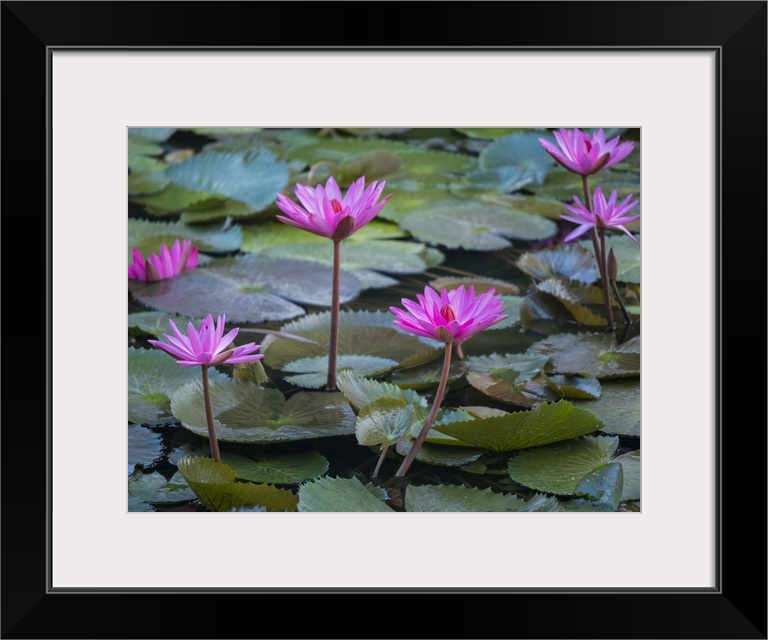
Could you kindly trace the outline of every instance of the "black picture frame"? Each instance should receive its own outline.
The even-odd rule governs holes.
[[[766,230],[766,2],[408,2],[325,3],[319,2],[10,2],[0,8],[2,59],[2,155],[6,246],[22,244],[3,256],[5,299],[23,340],[7,349],[2,439],[2,638],[276,637],[641,638],[766,638],[765,479],[766,428],[736,418],[736,408],[755,403],[759,417],[765,385],[756,390],[753,355],[764,317],[748,296],[757,296],[763,310],[764,289],[753,288],[756,273],[765,274]],[[660,49],[711,48],[718,55],[720,105],[717,275],[718,376],[717,431],[718,557],[717,589],[698,592],[640,590],[604,593],[548,590],[525,592],[328,591],[144,593],[137,590],[54,593],[49,590],[50,485],[46,473],[51,464],[51,241],[49,129],[51,122],[49,61],[54,49],[195,48],[435,48],[613,48]],[[739,310],[744,327],[737,338],[723,332],[722,312]],[[45,342],[45,368],[14,346],[33,346],[42,353]],[[20,461],[19,452],[39,451],[39,465],[33,470]],[[616,549],[616,561],[631,561],[631,549]],[[32,267],[37,271],[36,287],[29,287]],[[39,246],[46,229],[45,260]],[[350,15],[360,30],[348,29]],[[98,358],[85,347],[83,358]],[[370,616],[360,627],[360,611]]]

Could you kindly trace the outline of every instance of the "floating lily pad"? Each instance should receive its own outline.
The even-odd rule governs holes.
[[[442,371],[443,364],[441,359],[437,359],[417,366],[399,370],[392,373],[389,377],[390,381],[400,387],[410,389],[425,389],[435,387],[439,384]],[[467,365],[461,360],[453,360],[450,366],[448,376],[448,384],[450,384],[463,376],[467,370]]]
[[[238,482],[236,473],[224,463],[219,463],[209,458],[195,457],[185,457],[178,463],[179,471],[184,477],[202,504],[212,511],[222,512],[247,506],[262,506],[273,512],[296,511],[298,499],[291,491],[275,487],[268,484],[256,484],[249,482]]]
[[[393,317],[390,312],[374,311],[355,311],[339,313],[339,355],[367,355],[395,361],[403,368],[426,362],[441,355],[444,347],[440,342],[418,337],[396,328],[392,323]],[[325,312],[308,316],[282,326],[281,330],[314,340],[319,344],[311,345],[288,340],[280,340],[268,335],[261,345],[265,365],[281,370],[286,364],[302,358],[327,356],[330,327],[330,312]]]
[[[539,251],[524,253],[515,263],[518,268],[531,277],[541,281],[550,278],[561,277],[585,283],[595,282],[598,278],[597,264],[590,243],[589,247],[576,244],[562,244]]]
[[[584,406],[604,422],[603,432],[628,436],[639,436],[641,420],[641,401],[640,378],[604,381],[601,387],[602,391],[601,396],[598,400],[592,401],[587,400],[583,401],[574,400],[574,404]]]
[[[279,484],[297,484],[324,475],[328,470],[329,464],[327,459],[321,454],[315,451],[302,451],[294,453],[271,453],[267,447],[262,450],[244,455],[238,455],[227,453],[222,453],[222,462],[228,466],[236,473],[238,478],[258,483]]]
[[[159,349],[128,349],[128,421],[135,423],[162,424],[178,421],[171,413],[170,395],[176,388],[191,381],[201,380],[200,368],[180,366],[175,359]],[[226,380],[227,376],[213,369],[209,373],[210,380]],[[164,331],[172,333],[169,324]]]
[[[162,443],[160,434],[155,433],[148,429],[139,425],[128,425],[128,472],[132,474],[138,464],[144,467],[150,467],[154,461],[162,457]]]
[[[409,430],[414,420],[414,407],[399,399],[387,398],[382,398],[369,403],[361,410],[356,421],[355,431],[358,443],[364,446],[390,446],[395,443]]]
[[[176,130],[176,128],[168,127],[128,127],[128,136],[129,140],[141,139],[156,142],[162,142],[171,137]]]
[[[571,172],[560,166],[556,166],[550,170],[543,184],[530,185],[528,189],[532,191],[538,196],[573,203],[573,196],[577,196],[583,203],[583,190],[582,177],[578,174]],[[620,200],[631,194],[638,194],[640,189],[640,179],[637,173],[624,171],[620,172],[609,168],[589,176],[589,184],[592,194],[596,187],[600,187],[602,192],[608,197],[613,189],[617,189],[617,195]]]
[[[401,227],[413,235],[417,240],[434,245],[440,245],[453,249],[460,248],[471,250],[489,251],[502,249],[510,246],[509,238],[525,240],[538,240],[554,235],[557,229],[556,225],[551,220],[530,214],[518,212],[500,206],[484,205],[480,203],[474,204],[466,202],[453,205],[443,205],[420,209],[404,216],[400,221]]]
[[[469,357],[464,360],[468,366],[467,381],[474,387],[489,396],[500,401],[523,406],[535,406],[541,403],[557,400],[560,396],[552,390],[543,371],[548,361],[547,356],[532,356],[524,354],[512,354],[500,355],[495,353],[488,356]]]
[[[485,197],[491,202],[504,205],[511,209],[523,212],[535,214],[558,221],[560,220],[563,213],[567,213],[562,201],[550,198],[544,198],[532,195],[512,194],[487,194]]]
[[[337,386],[352,406],[358,411],[371,403],[381,399],[403,400],[406,404],[418,407],[427,407],[427,400],[414,391],[401,388],[392,383],[369,380],[359,376],[348,370],[338,372],[337,381]]]
[[[282,371],[288,373],[299,374],[287,376],[285,379],[299,386],[314,388],[319,388],[326,384],[328,369],[328,356],[317,356],[295,360],[283,366]],[[354,375],[363,377],[379,375],[391,370],[398,365],[397,361],[385,358],[367,355],[339,355],[337,359],[337,371],[349,371]]]
[[[449,424],[435,425],[434,429],[470,444],[499,452],[535,447],[587,434],[600,429],[603,425],[593,414],[564,400],[549,404],[541,404],[529,411],[520,411],[497,417]]]
[[[640,372],[640,340],[639,335],[619,345],[612,334],[585,333],[581,334],[560,334],[543,339],[529,347],[527,354],[547,356],[551,358],[551,373],[591,375],[597,378],[630,377],[638,376]]]
[[[426,208],[430,208],[438,206],[454,206],[467,201],[463,198],[459,198],[449,190],[448,178],[444,178],[440,181],[429,181],[426,176],[420,176],[418,180],[410,179],[387,181],[386,192],[392,196],[376,217],[398,223],[408,214]]]
[[[190,501],[195,498],[195,494],[188,484],[183,475],[177,472],[168,481],[163,475],[156,471],[148,474],[143,473],[140,469],[136,469],[129,477],[128,490],[131,495],[146,502],[154,504],[170,504]]]
[[[420,486],[411,484],[407,488],[405,494],[405,509],[409,512],[521,512],[542,511],[553,512],[558,510],[558,499],[538,494],[527,501],[513,494],[496,493],[488,489],[471,488],[461,485],[426,485]]]
[[[483,449],[467,446],[431,444],[425,442],[415,455],[415,460],[426,464],[444,467],[460,467],[475,461],[487,452]],[[404,457],[408,455],[414,443],[409,439],[402,439],[396,443],[396,451]]]
[[[169,333],[171,330],[168,319],[173,319],[177,326],[184,327],[190,322],[194,323],[199,322],[199,318],[194,318],[190,316],[179,316],[163,312],[153,311],[147,311],[145,312],[134,312],[128,314],[128,324],[129,332],[149,334],[158,337],[165,333]]]
[[[176,214],[197,203],[204,202],[210,199],[210,194],[181,187],[171,183],[165,188],[159,192],[148,195],[131,196],[129,201],[144,205],[147,213],[158,216]],[[170,180],[161,172],[156,172],[157,179]]]
[[[258,212],[274,202],[276,193],[280,191],[286,186],[289,176],[288,166],[265,148],[253,148],[243,152],[227,152],[205,151],[189,159],[169,166],[165,171],[165,176],[178,186],[197,191],[232,199],[246,203]]]
[[[252,443],[264,443],[343,435],[354,433],[355,415],[341,393],[314,393],[300,392],[293,395],[286,401],[281,392],[275,389],[264,388],[250,382],[213,382],[210,386],[213,411],[218,440],[225,442]],[[171,398],[171,410],[185,428],[202,437],[208,437],[202,385],[199,380],[177,388]]]
[[[473,286],[475,294],[485,293],[492,289],[498,294],[515,295],[520,294],[520,288],[515,284],[502,280],[490,278],[474,277],[442,277],[431,280],[430,286],[437,291],[455,289],[462,285],[468,288]]]
[[[128,196],[149,195],[158,193],[167,187],[170,183],[169,179],[164,178],[153,171],[148,171],[132,170],[128,177]]]
[[[547,377],[550,385],[561,397],[572,400],[577,399],[584,399],[593,400],[599,398],[601,394],[601,386],[597,378],[590,376],[574,376],[552,375]],[[591,406],[586,408],[591,410]]]
[[[476,127],[474,128],[456,128],[457,131],[471,138],[485,139],[492,140],[508,136],[511,134],[521,132],[527,132],[533,130],[546,130],[542,128],[505,128],[483,127]]]
[[[312,243],[333,246],[329,239],[277,221],[264,221],[243,228],[243,234],[242,251],[247,252],[258,253],[268,248],[283,245],[293,245],[297,243]],[[343,248],[360,243],[365,243],[376,240],[396,239],[406,237],[405,233],[395,224],[374,219],[345,240]]]
[[[623,489],[621,495],[621,500],[640,500],[641,496],[641,484],[640,480],[641,468],[641,453],[639,449],[622,454],[616,457],[611,461],[622,464],[623,474]]]
[[[564,511],[594,511],[613,512],[617,511],[620,504],[623,487],[623,470],[621,464],[615,462],[602,465],[587,474],[582,478],[574,489],[575,499],[563,501],[561,505]]]
[[[601,466],[613,462],[620,462],[625,469],[627,478],[626,489],[622,491],[622,499],[637,499],[639,495],[639,456],[626,456],[614,457],[619,444],[619,437],[607,436],[585,436],[520,452],[508,462],[508,470],[510,477],[515,481],[523,485],[539,491],[561,495],[574,495],[577,487],[583,478]]]
[[[479,157],[480,168],[485,170],[506,167],[513,167],[526,173],[537,183],[541,184],[554,163],[552,158],[539,141],[540,137],[550,138],[542,134],[518,132],[498,139],[482,151]]]
[[[128,495],[128,512],[155,512],[155,509],[153,505],[143,500],[132,495]]]
[[[305,512],[394,512],[389,506],[356,478],[335,478],[325,477],[300,485],[298,495],[298,511]]]
[[[332,269],[319,264],[308,270],[306,263],[298,260],[285,260],[254,255],[247,255],[217,260],[210,266],[183,272],[174,278],[152,283],[130,281],[129,285],[134,298],[146,306],[164,311],[189,315],[195,317],[204,317],[213,310],[226,316],[228,321],[238,323],[255,323],[290,319],[305,314],[304,309],[295,304],[330,305],[331,299]],[[352,274],[341,273],[341,302],[349,301],[359,293],[359,283]]]
[[[463,196],[477,192],[487,192],[493,190],[503,193],[510,193],[522,189],[534,180],[529,170],[515,166],[503,166],[490,169],[479,170],[471,172],[451,183],[451,189],[460,192]]]
[[[589,327],[604,326],[606,322],[604,315],[596,313],[586,305],[603,305],[603,291],[598,287],[579,282],[560,279],[550,278],[539,283],[529,288],[528,294],[521,304],[520,315],[521,320],[526,328],[535,328],[535,323],[544,320],[572,323]]]
[[[177,222],[155,222],[147,220],[130,218],[128,222],[128,246],[139,248],[145,256],[152,252],[158,253],[161,244],[164,243],[170,248],[177,238],[181,240],[187,239],[202,252],[231,252],[239,250],[242,242],[242,231],[240,225],[220,225],[200,227],[193,227]]]
[[[641,271],[641,241],[640,234],[634,234],[638,242],[636,243],[624,233],[620,235],[610,235],[606,237],[606,251],[613,249],[617,262],[618,269],[617,276],[617,281],[621,282],[640,283]],[[582,246],[587,247],[591,247],[591,243],[581,242]]]

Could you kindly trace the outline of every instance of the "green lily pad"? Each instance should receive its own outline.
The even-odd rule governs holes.
[[[325,246],[332,246],[332,242],[327,238],[291,226],[278,221],[264,221],[243,228],[243,240],[241,249],[245,252],[258,253],[266,249],[282,245],[293,245],[297,243],[314,243]],[[343,248],[353,245],[378,240],[401,239],[407,235],[395,224],[374,219],[345,240]]]
[[[128,512],[155,512],[155,508],[152,504],[145,501],[132,495],[128,495]]]
[[[300,392],[293,395],[286,401],[281,392],[275,389],[265,388],[249,382],[214,383],[210,385],[211,396],[217,439],[224,442],[251,443],[262,443],[297,440],[350,434],[354,432],[355,415],[341,393],[314,393]],[[171,396],[171,410],[183,426],[199,436],[208,438],[202,384],[199,380],[177,388]]]
[[[598,278],[598,269],[590,241],[589,246],[584,246],[577,244],[566,244],[558,245],[540,251],[523,253],[515,263],[518,268],[528,275],[539,281],[554,278],[561,277],[585,283],[595,282]]]
[[[561,200],[557,200],[550,198],[544,198],[532,195],[514,194],[487,194],[484,196],[490,203],[502,204],[508,208],[523,212],[535,214],[558,221],[561,219],[561,215],[567,212]]]
[[[128,135],[129,141],[133,139],[142,139],[155,142],[162,142],[171,137],[176,130],[176,128],[168,127],[128,127]]]
[[[136,424],[128,425],[128,472],[132,474],[138,464],[144,467],[150,467],[154,461],[162,457],[162,442],[160,434],[155,433],[146,428]]]
[[[172,423],[178,420],[171,414],[170,395],[178,387],[189,382],[201,379],[201,373],[198,367],[188,367],[180,366],[175,359],[159,349],[136,349],[128,348],[128,421],[135,423],[162,424]],[[226,380],[227,376],[215,370],[208,371],[211,380]],[[172,333],[169,324],[164,331]]]
[[[602,465],[585,475],[579,482],[574,490],[577,499],[562,501],[563,511],[594,511],[613,512],[617,511],[620,504],[623,487],[623,474],[622,465],[614,462]]]
[[[535,328],[537,322],[550,320],[558,322],[565,322],[590,327],[605,326],[606,322],[604,314],[596,313],[586,305],[603,305],[603,291],[598,287],[574,281],[551,278],[530,287],[527,295],[520,307],[520,318],[524,326],[528,328]]]
[[[177,472],[168,481],[163,475],[156,471],[148,474],[143,473],[141,469],[137,469],[129,476],[128,487],[129,494],[151,504],[171,504],[190,501],[195,499],[195,494],[186,481],[182,474]]]
[[[574,404],[584,406],[604,422],[603,432],[628,436],[639,436],[641,420],[641,401],[640,378],[603,381],[601,397],[597,400],[574,400]]]
[[[453,206],[466,202],[465,198],[460,198],[450,191],[448,178],[444,178],[440,181],[429,180],[427,176],[420,176],[418,180],[414,179],[408,179],[387,181],[386,192],[392,196],[384,208],[377,214],[377,218],[399,223],[407,214],[419,211],[424,208],[430,208],[440,206]]]
[[[584,435],[600,429],[603,425],[593,414],[564,400],[549,404],[541,404],[528,411],[520,411],[497,417],[449,424],[435,425],[434,429],[470,444],[499,452],[509,451],[539,446]]]
[[[302,451],[294,453],[270,453],[270,448],[265,449],[243,455],[237,455],[229,453],[222,453],[222,462],[228,466],[236,473],[238,478],[258,483],[277,484],[296,484],[322,476],[328,471],[329,464],[327,459],[321,454],[315,451]]]
[[[249,205],[256,211],[260,211],[275,201],[275,194],[286,186],[289,176],[288,166],[265,148],[253,148],[243,152],[227,152],[205,151],[181,162],[169,166],[165,171],[165,176],[175,184],[185,188],[240,201]]]
[[[584,333],[582,334],[559,334],[543,339],[529,347],[527,353],[531,355],[543,355],[551,358],[551,369],[553,373],[591,375],[597,378],[632,377],[638,376],[640,372],[640,336],[633,338],[619,345],[612,334]]]
[[[369,404],[381,399],[400,400],[409,405],[422,408],[427,406],[427,400],[414,391],[400,388],[394,384],[366,379],[356,375],[348,370],[341,370],[337,376],[337,388],[342,392],[349,403],[358,411],[362,409]]]
[[[622,490],[622,500],[639,499],[639,455],[614,457],[619,444],[619,438],[612,436],[585,436],[520,452],[508,462],[508,470],[510,477],[515,481],[523,485],[539,491],[561,495],[574,495],[580,481],[596,469],[611,462],[620,462],[628,479],[625,483],[626,489]]]
[[[298,260],[284,260],[254,255],[247,255],[217,260],[210,266],[183,272],[174,278],[155,282],[130,281],[129,286],[135,299],[150,308],[197,317],[204,317],[213,310],[217,313],[226,314],[227,320],[236,323],[256,323],[290,319],[306,313],[303,308],[293,303],[328,306],[331,300],[332,269],[319,264],[308,270],[306,263]],[[352,274],[341,273],[340,301],[347,302],[359,294],[359,283]]]
[[[533,184],[526,187],[538,196],[573,203],[573,196],[577,196],[583,203],[583,187],[581,175],[571,172],[560,166],[556,166],[549,171],[543,184]],[[631,194],[639,194],[640,186],[639,174],[632,172],[620,172],[609,168],[589,176],[589,184],[592,194],[597,186],[601,187],[602,192],[608,197],[613,189],[616,189],[620,200]]]
[[[161,216],[175,214],[187,209],[194,204],[210,200],[210,194],[181,187],[174,184],[170,184],[158,193],[129,197],[130,201],[143,205],[151,215]],[[169,180],[161,171],[155,174],[157,179]]]
[[[160,244],[164,243],[170,248],[177,238],[181,240],[188,239],[201,251],[212,252],[231,252],[239,250],[242,242],[242,231],[240,225],[221,225],[201,227],[193,227],[177,222],[155,222],[147,220],[130,218],[128,222],[128,247],[138,247],[145,256],[152,252],[159,253]]]
[[[616,259],[618,268],[617,277],[617,282],[640,283],[641,271],[641,239],[639,234],[633,234],[638,242],[636,243],[624,233],[620,235],[606,235],[606,251],[613,249]],[[580,243],[585,247],[592,247],[591,240],[589,243],[584,242]]]
[[[466,446],[432,444],[425,442],[415,455],[415,460],[430,465],[445,467],[461,467],[477,460],[487,452],[482,449]],[[402,439],[396,443],[396,451],[404,457],[408,455],[413,445],[413,441],[409,439]]]
[[[147,311],[145,312],[134,312],[128,314],[128,324],[129,332],[133,334],[139,334],[143,333],[158,337],[171,331],[168,319],[173,319],[177,326],[182,327],[186,327],[189,322],[198,323],[200,318],[194,318],[190,316],[179,316],[163,312],[153,311]]]
[[[490,169],[484,169],[471,172],[451,183],[451,188],[460,192],[465,195],[474,191],[480,192],[493,190],[503,193],[509,193],[520,190],[530,184],[534,179],[531,173],[528,169],[517,166],[503,166]]]
[[[545,356],[532,356],[524,354],[512,354],[500,355],[494,353],[488,356],[469,357],[464,360],[468,366],[467,381],[474,387],[488,396],[500,401],[523,406],[535,406],[544,402],[556,401],[560,396],[552,390],[543,371],[549,359]]]
[[[392,324],[394,317],[391,312],[373,311],[357,311],[339,313],[339,336],[338,349],[339,355],[367,355],[394,361],[403,368],[426,362],[442,354],[444,346],[439,342],[419,337],[398,329]],[[282,369],[286,364],[302,358],[327,357],[330,328],[330,312],[310,315],[282,326],[280,330],[317,341],[316,346],[289,340],[281,340],[268,335],[261,344],[265,364],[276,369]]]
[[[453,249],[460,248],[471,250],[489,251],[502,249],[512,245],[507,238],[526,240],[539,240],[554,235],[558,227],[550,220],[535,215],[518,212],[499,206],[489,206],[481,204],[462,203],[462,204],[437,206],[417,210],[404,216],[400,221],[401,227],[413,235],[417,240],[434,245],[440,245]]]
[[[589,376],[574,376],[552,375],[547,377],[550,385],[561,397],[572,400],[577,399],[584,399],[593,400],[599,398],[602,392],[600,383],[595,377]]]
[[[319,388],[326,384],[328,369],[328,355],[295,360],[283,366],[282,371],[286,373],[294,373],[299,375],[286,376],[286,380],[298,386],[313,388]],[[379,375],[391,370],[399,364],[395,360],[367,355],[339,355],[337,359],[337,371],[349,371],[355,375],[364,377]]]
[[[472,488],[461,485],[408,485],[405,494],[405,510],[409,512],[523,512],[540,511],[553,512],[558,510],[558,503],[557,499],[539,494],[527,501],[513,494],[495,493],[489,489]]]
[[[389,506],[356,478],[335,478],[325,477],[300,485],[298,495],[298,511],[305,512],[394,512]]]
[[[209,458],[195,457],[186,457],[179,461],[179,471],[184,477],[201,503],[211,511],[224,512],[246,506],[262,506],[272,512],[297,511],[297,498],[291,491],[275,487],[268,484],[256,484],[249,482],[238,482],[236,473],[224,463],[219,463]]]
[[[508,136],[511,134],[521,132],[528,132],[532,130],[546,130],[542,128],[504,128],[482,127],[477,127],[475,128],[456,128],[457,131],[471,138],[494,140],[500,138]]]
[[[128,196],[149,195],[158,193],[167,187],[171,182],[167,179],[159,176],[153,171],[141,171],[135,170],[130,173],[128,177]]]
[[[528,174],[535,182],[541,184],[554,163],[552,158],[539,141],[540,137],[550,137],[535,133],[517,132],[498,139],[483,150],[479,157],[480,168],[485,170],[503,167],[513,167],[521,170]]]
[[[476,294],[486,293],[493,288],[496,294],[516,295],[520,293],[520,288],[515,284],[502,280],[490,278],[476,277],[441,277],[433,279],[430,283],[430,286],[437,291],[455,289],[462,285],[468,288],[472,286]]]
[[[388,377],[390,381],[402,388],[413,389],[424,389],[436,387],[439,383],[443,365],[442,359],[437,359],[417,366],[395,371]],[[463,376],[466,372],[468,367],[462,360],[452,360],[449,370],[448,377],[448,384],[450,384]]]
[[[358,443],[364,446],[390,446],[395,443],[409,430],[414,420],[414,407],[399,399],[389,398],[382,398],[367,404],[357,416],[355,431]]]

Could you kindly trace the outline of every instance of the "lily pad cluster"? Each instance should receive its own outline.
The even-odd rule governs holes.
[[[187,510],[230,512],[543,512],[635,510],[640,503],[640,246],[623,234],[606,238],[618,262],[617,285],[633,322],[607,333],[600,273],[589,241],[563,243],[563,207],[582,186],[579,177],[559,166],[538,142],[553,137],[549,129],[249,129],[130,129],[128,244],[146,255],[178,238],[192,242],[200,253],[199,265],[160,282],[128,280],[128,511]],[[325,390],[332,314],[333,242],[277,222],[276,194],[293,195],[296,184],[318,186],[332,176],[345,187],[360,176],[385,182],[389,201],[374,220],[343,241],[341,257],[336,391]],[[472,338],[451,359],[445,396],[436,399],[445,345],[395,327],[391,307],[423,290],[426,284],[438,291],[464,286],[500,294],[507,318]],[[146,342],[171,333],[169,319],[183,328],[213,312],[241,329],[235,344],[257,339],[261,361],[209,368],[210,401],[222,462],[209,459],[209,429],[199,368],[182,366]],[[639,165],[635,151],[626,160],[590,177],[592,185],[629,194],[639,192]],[[405,482],[386,481],[413,447],[434,402],[440,407]]]

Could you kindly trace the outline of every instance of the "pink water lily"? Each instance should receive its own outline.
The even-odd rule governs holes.
[[[614,189],[607,201],[599,186],[594,191],[592,212],[577,197],[573,196],[576,206],[564,205],[574,216],[562,214],[561,218],[580,225],[565,237],[565,242],[575,239],[593,228],[601,229],[612,228],[618,229],[626,234],[636,242],[636,238],[626,229],[624,225],[639,218],[639,215],[627,216],[625,215],[638,204],[638,200],[632,200],[632,194],[626,197],[621,203],[617,205],[617,190]]]
[[[164,334],[165,342],[158,340],[148,340],[148,342],[177,359],[178,363],[183,366],[214,366],[222,364],[231,364],[252,362],[262,358],[264,354],[253,354],[261,347],[253,342],[237,347],[229,348],[240,330],[236,327],[224,335],[225,321],[225,315],[219,316],[216,325],[210,313],[202,322],[199,329],[195,329],[194,325],[190,322],[187,328],[187,335],[183,334],[170,318],[169,322],[176,337]]]
[[[128,268],[128,277],[135,280],[150,281],[157,281],[174,277],[185,270],[194,269],[198,264],[199,257],[198,250],[190,241],[185,239],[182,243],[177,237],[170,250],[164,242],[160,249],[160,255],[152,253],[146,260],[137,247],[132,249],[133,262]]]
[[[600,129],[591,136],[577,128],[570,130],[561,128],[559,132],[553,132],[558,146],[543,138],[538,138],[543,147],[557,162],[570,171],[585,176],[591,175],[611,166],[627,157],[632,152],[634,145],[629,140],[619,144],[619,135],[606,143],[604,131]]]
[[[366,189],[364,176],[353,183],[343,196],[337,183],[333,177],[328,178],[325,187],[319,185],[315,188],[302,185],[295,186],[295,194],[301,204],[296,203],[283,194],[277,194],[276,205],[286,216],[276,216],[278,220],[290,225],[336,241],[342,240],[350,236],[373,219],[388,201],[389,195],[379,201],[386,182],[372,182]]]
[[[397,318],[393,323],[406,331],[425,337],[438,340],[447,344],[464,342],[480,331],[507,318],[501,297],[493,289],[475,296],[473,285],[467,289],[462,285],[456,289],[438,292],[426,285],[423,295],[417,294],[418,304],[408,299],[401,299],[406,311],[396,307],[389,308]]]

